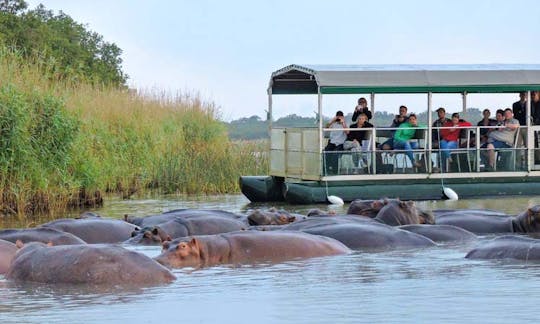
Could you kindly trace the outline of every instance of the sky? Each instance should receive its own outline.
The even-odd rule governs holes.
[[[457,0],[361,1],[247,0],[243,1],[177,0],[146,1],[138,0],[27,0],[31,9],[41,3],[56,13],[61,10],[122,49],[123,69],[129,76],[128,86],[146,91],[196,94],[219,107],[220,118],[226,121],[256,115],[265,118],[268,100],[266,92],[272,72],[291,64],[488,64],[494,63],[539,64],[540,43],[538,36],[540,29],[539,5],[536,1],[514,0]],[[274,117],[292,114],[314,117],[317,106],[317,96],[274,96]],[[407,105],[410,111],[426,111],[426,95],[381,95],[376,98],[376,110],[395,112],[401,104]],[[469,95],[468,107],[497,109],[509,106],[519,98],[516,94],[501,95]],[[352,112],[359,96],[342,96],[330,95],[323,98],[324,115],[330,115],[337,110]],[[457,95],[433,95],[433,106],[445,106],[450,113],[461,109],[461,96]]]

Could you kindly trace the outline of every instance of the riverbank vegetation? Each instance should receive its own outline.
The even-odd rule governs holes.
[[[263,143],[251,142],[232,142],[228,139],[226,127],[219,119],[219,110],[213,103],[203,102],[196,94],[143,92],[128,89],[125,85],[125,75],[118,70],[120,61],[116,60],[108,70],[98,63],[103,56],[93,53],[95,60],[79,61],[76,69],[67,67],[45,49],[29,49],[7,41],[9,32],[0,29],[0,214],[16,213],[20,215],[39,212],[60,212],[68,208],[100,205],[106,193],[117,194],[125,198],[152,190],[164,193],[221,193],[238,192],[238,176],[245,174],[265,174],[267,169],[266,155],[255,154],[266,149]],[[2,1],[0,20],[17,25],[20,21],[12,17],[22,17],[28,13],[7,4],[24,4],[24,1]],[[67,16],[60,18],[50,14],[43,14],[44,19],[61,21],[67,17],[72,22],[71,26],[80,27]]]

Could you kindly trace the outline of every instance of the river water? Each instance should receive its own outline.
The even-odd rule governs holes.
[[[13,284],[0,276],[0,323],[87,323],[160,323],[167,321],[190,323],[390,323],[412,323],[427,322],[448,323],[469,322],[488,323],[531,322],[540,319],[537,309],[540,298],[540,263],[481,261],[468,260],[463,257],[476,243],[464,245],[446,245],[426,249],[369,253],[356,252],[350,255],[291,261],[286,263],[236,267],[222,266],[193,271],[192,269],[174,270],[178,280],[169,285],[148,288],[67,286],[28,284]],[[245,213],[254,208],[271,206],[266,204],[250,204],[242,195],[204,197],[165,197],[142,200],[108,200],[105,206],[97,212],[110,217],[121,218],[124,214],[146,215],[178,208],[222,209],[230,211]],[[417,203],[424,208],[491,208],[514,214],[523,211],[527,206],[540,203],[540,197],[526,198],[509,197],[479,200],[461,200],[456,202],[430,201]],[[327,205],[309,206],[277,205],[290,211],[302,213],[313,207],[328,209]],[[151,256],[159,254],[159,247],[128,247]],[[339,213],[347,210],[345,206],[336,208]]]

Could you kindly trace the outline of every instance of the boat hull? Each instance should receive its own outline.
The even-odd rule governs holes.
[[[241,177],[240,182],[243,194],[252,202],[283,201],[293,204],[306,204],[327,203],[327,195],[335,195],[348,202],[358,199],[378,199],[383,197],[398,198],[405,200],[432,200],[443,199],[443,193],[441,181],[436,179],[402,180],[350,181],[303,181],[292,182],[269,176],[262,176],[258,177]],[[445,179],[445,186],[454,190],[460,198],[471,198],[516,195],[540,195],[540,177],[532,177],[516,178],[502,177],[500,178]]]

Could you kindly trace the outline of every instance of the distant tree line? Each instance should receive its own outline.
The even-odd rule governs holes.
[[[226,123],[230,138],[234,140],[249,140],[264,139],[268,138],[268,122],[255,115],[250,117],[246,117]],[[295,114],[293,114],[279,118],[273,122],[275,126],[292,127],[315,127],[318,125],[316,117],[303,117]],[[371,121],[376,126],[390,126],[396,114],[383,111],[376,111]],[[475,124],[482,118],[481,111],[477,108],[468,108],[465,113],[460,112],[460,117],[474,124]],[[420,124],[427,124],[427,112],[417,113]],[[345,116],[347,124],[351,124],[352,112]],[[323,117],[323,123],[327,123],[332,117]],[[437,119],[437,114],[433,111],[432,120]],[[450,119],[450,113],[446,116]]]
[[[75,21],[69,16],[61,11],[57,15],[40,4],[34,9],[28,10],[28,4],[23,0],[0,0],[0,44],[3,48],[18,52],[25,58],[36,61],[45,67],[51,78],[58,80],[64,79],[91,82],[117,86],[124,86],[128,77],[121,69],[122,60],[120,56],[123,52],[117,45],[104,41],[102,36],[89,30],[83,25]]]

